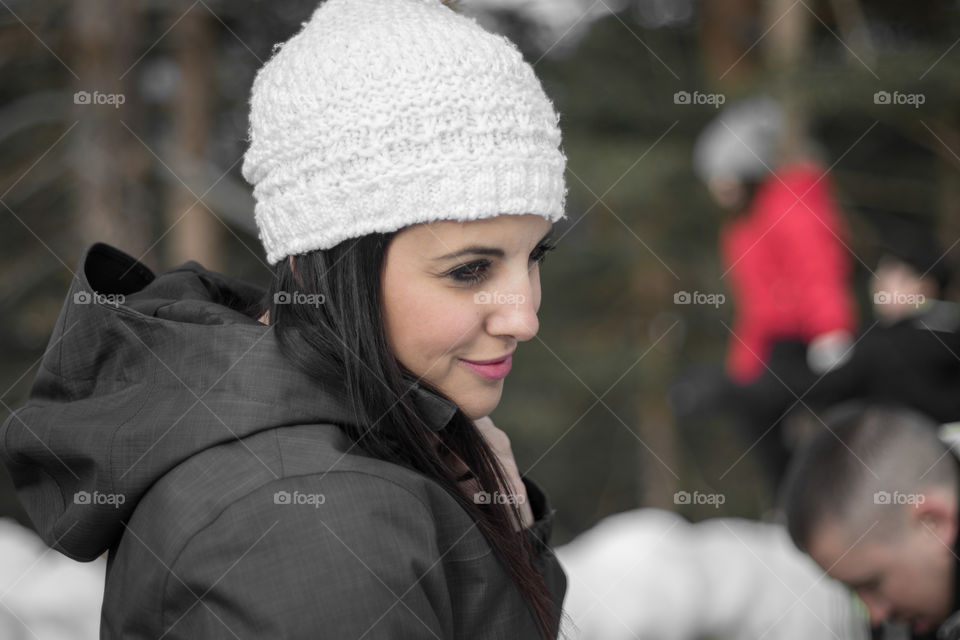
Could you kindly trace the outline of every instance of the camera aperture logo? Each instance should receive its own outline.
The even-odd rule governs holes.
[[[274,304],[292,304],[311,305],[318,307],[325,303],[325,295],[321,293],[306,293],[298,291],[286,292],[288,291],[278,291],[274,293]]]
[[[91,492],[85,491],[79,491],[74,494],[74,503],[80,505],[108,505],[118,509],[121,505],[125,503],[125,494],[103,493],[96,491]]]
[[[91,292],[82,290],[74,293],[73,300],[75,304],[97,304],[108,305],[116,307],[125,303],[125,296],[122,294],[102,294],[98,292]]]
[[[316,508],[325,503],[325,494],[319,493],[303,493],[297,490],[290,492],[282,490],[275,492],[273,498],[274,504],[283,505],[310,505]]]
[[[124,94],[120,93],[115,94],[103,93],[96,91],[90,92],[82,90],[75,92],[73,100],[76,105],[110,105],[117,109],[124,104],[126,99]]]
[[[878,291],[874,293],[874,304],[880,305],[883,304],[892,304],[904,306],[913,306],[916,308],[926,303],[926,297],[922,294],[909,294],[896,291]]]
[[[691,493],[687,491],[679,491],[674,494],[674,504],[679,505],[711,505],[716,509],[726,502],[725,494],[702,493],[696,490]]]
[[[506,493],[495,491],[492,493],[485,491],[479,491],[474,494],[474,504],[525,504],[525,498],[522,494]]]
[[[924,494],[918,493],[902,493],[899,491],[887,492],[889,491],[876,491],[873,496],[874,504],[881,505],[921,505],[925,503],[926,498]]]
[[[513,305],[517,307],[526,302],[526,297],[521,294],[504,293],[496,291],[481,291],[474,294],[474,303],[485,305],[493,304],[504,305],[504,304]]]
[[[889,92],[881,90],[874,93],[873,104],[882,105],[902,105],[913,106],[916,110],[921,105],[925,103],[925,94],[921,93],[902,93],[898,91]]]
[[[691,292],[683,291],[679,291],[674,294],[674,304],[691,305],[711,305],[716,308],[725,303],[725,295],[721,293],[705,293],[697,291]]]
[[[673,102],[678,105],[709,105],[717,109],[726,102],[726,98],[724,94],[718,93],[702,93],[698,91],[689,92],[681,90],[674,93]]]

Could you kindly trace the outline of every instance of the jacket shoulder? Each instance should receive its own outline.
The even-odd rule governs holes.
[[[369,631],[368,638],[415,637],[426,633],[445,638],[450,624],[443,613],[448,592],[433,514],[421,498],[404,485],[375,474],[354,470],[283,477],[261,485],[226,507],[216,518],[186,541],[159,590],[160,627],[174,638],[228,637],[220,627],[222,621],[241,637],[307,637],[323,630],[335,637],[358,637]],[[205,607],[195,606],[197,594],[208,594]]]
[[[274,429],[201,452],[167,473],[139,502],[119,544],[111,552],[102,616],[105,637],[156,637],[157,628],[167,629],[181,613],[194,622],[179,627],[190,635],[177,637],[231,637],[225,630],[204,626],[216,624],[217,616],[241,618],[243,609],[257,610],[257,620],[270,621],[282,617],[284,608],[326,602],[325,621],[334,616],[343,599],[385,604],[380,612],[364,611],[357,619],[375,620],[405,589],[418,584],[409,597],[430,600],[448,598],[442,577],[447,563],[486,558],[492,549],[465,510],[435,482],[402,466],[358,454],[336,425],[304,425]],[[211,589],[223,604],[237,609],[213,614],[196,600]],[[388,627],[416,634],[422,631],[404,628],[407,622],[394,620]],[[301,612],[300,618],[319,624],[318,613]],[[277,638],[297,633],[279,626]],[[249,628],[251,637],[270,637]],[[422,601],[416,607],[432,614]]]
[[[468,516],[438,484],[411,469],[363,454],[338,426],[330,424],[317,424],[275,428],[201,452],[173,469],[157,482],[138,505],[131,522],[147,524],[162,522],[170,537],[182,544],[228,509],[233,508],[254,512],[258,509],[272,510],[272,506],[264,505],[259,497],[266,491],[277,506],[305,504],[349,518],[348,510],[363,512],[383,503],[403,503],[407,509],[439,515],[458,509],[468,521]],[[349,496],[352,500],[336,502],[339,495]]]
[[[498,606],[514,625],[531,623],[521,613],[526,609],[477,524],[440,485],[410,469],[355,453],[335,425],[306,425],[276,429],[202,453],[172,470],[150,491],[135,512],[121,546],[112,555],[102,613],[103,638],[168,638],[310,637],[322,632],[337,637],[393,638],[400,637],[468,637],[489,621],[489,606]],[[564,599],[565,576],[550,552],[538,548],[537,562],[558,604]],[[547,546],[550,517],[525,532],[536,548]],[[552,515],[552,510],[534,482],[524,478],[538,514]]]

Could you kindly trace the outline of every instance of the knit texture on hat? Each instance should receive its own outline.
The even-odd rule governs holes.
[[[250,141],[241,172],[254,187],[256,222],[270,265],[289,255],[333,247],[344,240],[436,220],[475,220],[503,214],[537,214],[554,221],[564,217],[566,159],[560,148],[559,118],[530,66],[513,43],[480,27],[473,19],[457,13],[436,0],[326,0],[290,41],[274,47],[274,55],[256,75],[250,102]]]

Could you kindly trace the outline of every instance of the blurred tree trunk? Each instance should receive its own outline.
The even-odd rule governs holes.
[[[848,48],[847,53],[848,59],[851,63],[871,65],[875,61],[876,53],[870,35],[863,9],[859,0],[831,0],[832,9],[841,35]]]
[[[671,411],[662,401],[654,401],[640,393],[638,400],[639,423],[638,427],[639,435],[643,442],[637,444],[638,460],[639,504],[646,508],[657,508],[676,512],[677,506],[674,501],[674,495],[678,488],[678,478],[675,474],[679,474],[679,457],[675,421]]]
[[[699,33],[701,58],[708,81],[716,83],[718,89],[725,93],[741,93],[753,80],[757,67],[755,57],[748,52],[760,34],[757,30],[757,11],[756,0],[725,0],[721,2],[701,2],[701,19]]]
[[[215,82],[213,73],[214,43],[213,16],[203,6],[193,6],[172,31],[180,80],[172,107],[173,131],[173,162],[171,168],[189,189],[177,179],[169,183],[168,204],[165,216],[165,228],[170,230],[167,254],[170,264],[176,265],[188,260],[196,260],[209,269],[218,270],[223,266],[220,232],[221,224],[198,197],[202,197],[216,178],[206,175],[208,141],[210,134]],[[177,15],[191,5],[184,0],[174,5]]]
[[[128,80],[134,76],[125,73],[133,63],[135,47],[139,39],[140,5],[137,1],[87,0],[81,3],[72,3],[69,14],[70,46],[67,63],[76,73],[75,90],[90,96],[90,102],[74,99],[78,126],[69,136],[71,147],[69,163],[77,179],[77,234],[82,242],[104,241],[139,257],[146,248],[150,230],[143,207],[142,179],[147,166],[147,149],[124,127],[124,123],[136,130],[137,101]],[[95,103],[94,94],[113,96],[114,103],[122,99],[122,104]]]
[[[764,21],[767,34],[764,40],[765,65],[775,79],[777,97],[783,102],[785,121],[781,131],[780,156],[782,161],[789,161],[806,155],[807,149],[805,142],[808,126],[807,117],[799,97],[805,88],[795,81],[804,59],[809,39],[810,26],[813,18],[806,6],[793,0],[765,0]]]
[[[655,263],[633,265],[629,271],[634,274],[630,279],[633,317],[645,319],[636,326],[645,339],[637,342],[650,345],[642,348],[643,361],[637,365],[645,371],[658,372],[642,383],[642,390],[637,393],[637,432],[642,441],[637,443],[637,491],[638,505],[675,511],[674,496],[679,487],[681,467],[685,465],[686,457],[679,447],[676,419],[666,400],[671,382],[676,372],[675,365],[680,355],[680,330],[671,314],[657,314],[648,320],[649,310],[657,307],[657,301],[671,298],[677,286],[677,282],[672,275]],[[654,224],[640,225],[640,232],[646,237],[653,237]]]

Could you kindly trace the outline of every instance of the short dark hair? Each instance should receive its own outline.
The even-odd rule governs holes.
[[[898,523],[897,516],[884,517],[884,513],[902,514],[903,510],[881,510],[898,506],[876,497],[884,492],[917,492],[936,486],[956,486],[958,473],[956,461],[938,435],[938,424],[928,417],[913,410],[894,405],[846,406],[827,417],[825,428],[797,453],[787,472],[781,495],[789,535],[800,550],[808,550],[815,532],[828,520],[847,525],[866,523],[868,518],[883,521],[880,531]]]

